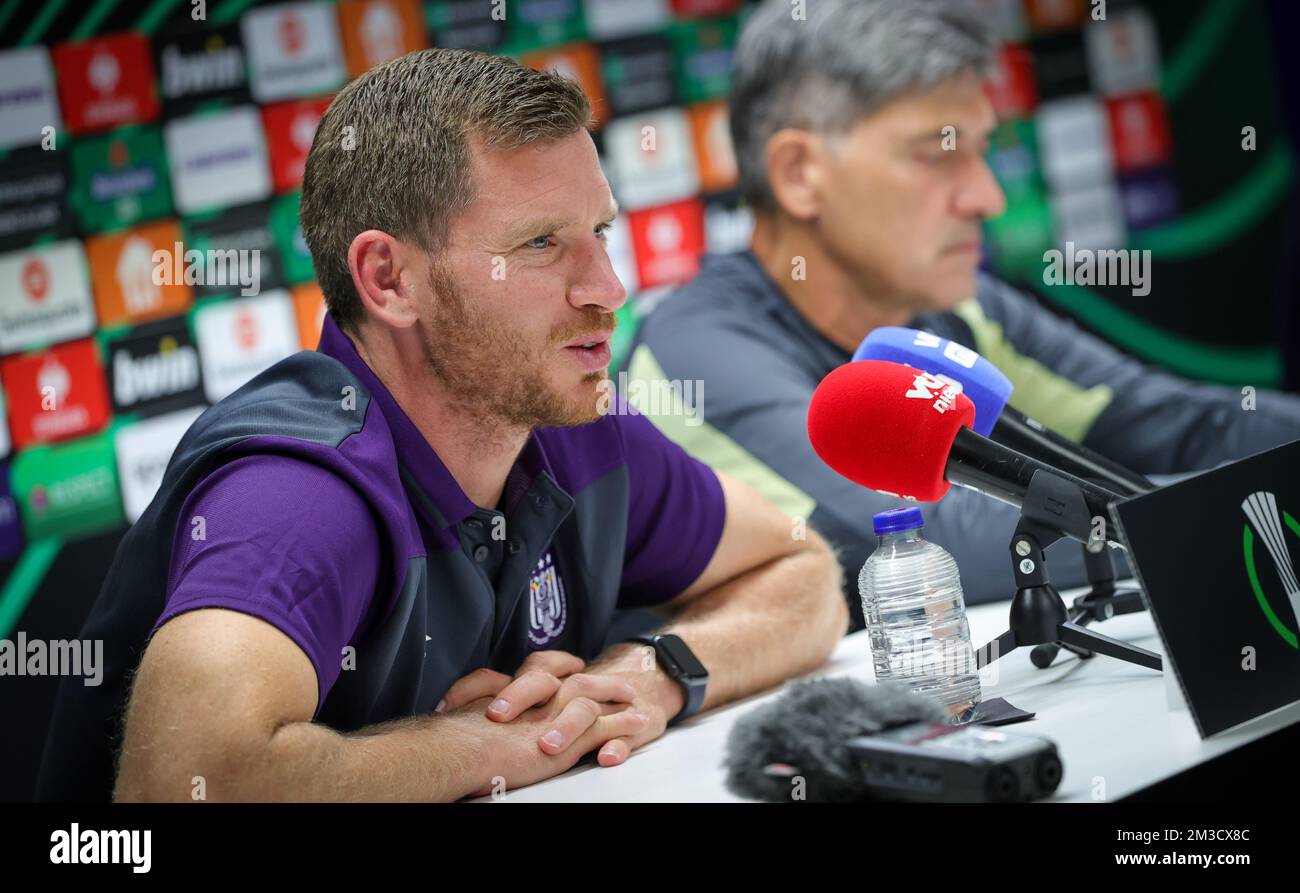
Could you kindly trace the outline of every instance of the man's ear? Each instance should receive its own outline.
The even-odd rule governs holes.
[[[779,131],[768,140],[765,153],[768,181],[777,204],[786,213],[798,220],[811,220],[820,212],[822,201],[822,186],[826,178],[826,149],[821,137],[806,130],[787,128]]]
[[[358,234],[350,244],[347,259],[355,289],[368,315],[394,328],[405,328],[417,323],[419,316],[418,298],[415,284],[420,281],[422,252],[388,233],[371,229]]]

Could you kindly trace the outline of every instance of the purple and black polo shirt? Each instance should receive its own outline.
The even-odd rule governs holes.
[[[582,427],[536,429],[510,473],[501,505],[491,509],[475,506],[332,318],[327,316],[319,348],[286,358],[204,413],[191,427],[173,454],[157,497],[125,537],[81,635],[105,642],[105,674],[102,686],[61,685],[37,789],[40,799],[107,799],[111,794],[128,682],[154,630],[173,617],[198,608],[227,608],[262,618],[293,639],[313,663],[319,684],[316,719],[342,731],[432,710],[454,680],[482,666],[510,673],[535,649],[564,649],[589,660],[600,653],[616,609],[662,603],[679,594],[702,573],[720,539],[726,509],[715,473],[674,445],[641,416],[618,411]]]

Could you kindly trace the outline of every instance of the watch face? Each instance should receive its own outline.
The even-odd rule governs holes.
[[[674,635],[665,635],[660,637],[658,641],[672,662],[681,672],[685,677],[707,677],[707,671],[681,639]]]

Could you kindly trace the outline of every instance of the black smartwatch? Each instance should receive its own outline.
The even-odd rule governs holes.
[[[669,721],[668,726],[674,725],[698,712],[704,700],[708,679],[707,671],[691,650],[680,637],[672,634],[648,634],[631,637],[627,641],[649,645],[654,649],[659,666],[671,677],[684,687],[685,703],[681,711]]]

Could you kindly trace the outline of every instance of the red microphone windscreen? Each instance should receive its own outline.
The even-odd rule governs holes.
[[[807,425],[811,444],[821,459],[839,474],[869,489],[927,502],[941,500],[950,486],[944,475],[951,447],[959,429],[973,425],[975,405],[950,382],[912,367],[880,360],[860,360],[841,365],[824,378],[811,397]]]

